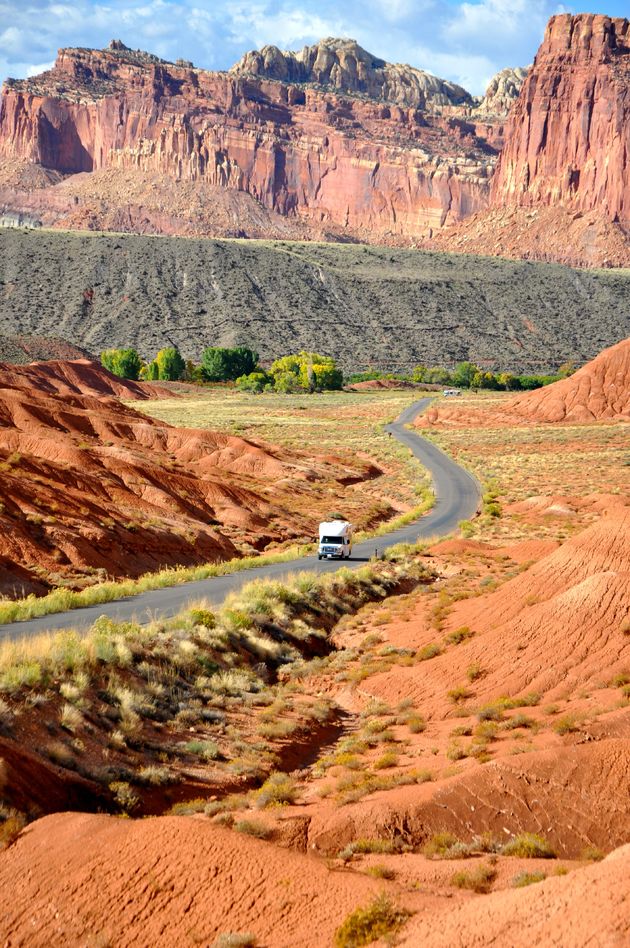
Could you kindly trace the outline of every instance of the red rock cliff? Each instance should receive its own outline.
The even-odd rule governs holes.
[[[498,208],[505,205],[536,206],[562,206],[579,211],[599,211],[610,221],[630,222],[630,22],[626,19],[613,19],[600,15],[556,16],[550,20],[545,37],[508,122],[506,142],[492,186],[492,205]]]
[[[249,193],[266,208],[359,235],[416,237],[486,207],[496,152],[465,120],[426,114],[417,109],[347,97],[261,78],[206,72],[183,65],[175,65],[123,48],[105,50],[61,50],[54,69],[32,80],[5,83],[0,116],[0,158],[29,160],[68,174],[112,168],[167,174],[177,180],[199,181]]]

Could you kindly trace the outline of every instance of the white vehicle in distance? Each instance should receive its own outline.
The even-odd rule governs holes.
[[[457,389],[445,389],[442,393],[444,397],[461,396],[461,391]]]
[[[351,523],[343,520],[334,520],[327,522],[322,522],[319,526],[319,536],[318,559],[347,559],[351,557],[352,547],[353,527]]]

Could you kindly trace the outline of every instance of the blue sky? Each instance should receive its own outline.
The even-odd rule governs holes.
[[[409,63],[460,83],[474,93],[481,93],[493,73],[508,65],[526,65],[531,62],[542,37],[548,17],[557,12],[581,12],[585,8],[570,2],[560,3],[550,0],[338,0],[181,0],[106,0],[102,2],[52,0],[23,0],[19,3],[0,0],[0,78],[29,76],[50,67],[59,46],[104,47],[114,36],[132,47],[146,49],[168,59],[188,58],[201,68],[226,69],[245,51],[270,43],[293,50],[324,36],[355,37],[367,50],[390,61]],[[587,10],[614,16],[628,15],[628,3],[615,0],[604,6],[596,2]]]

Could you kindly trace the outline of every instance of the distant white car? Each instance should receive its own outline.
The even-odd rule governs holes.
[[[443,390],[443,397],[459,396],[461,395],[461,391],[456,389],[447,389]]]

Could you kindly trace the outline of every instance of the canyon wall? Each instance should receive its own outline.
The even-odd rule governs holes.
[[[580,16],[562,15],[551,18],[542,44],[509,119],[506,131],[506,142],[492,186],[492,206],[517,205],[527,207],[563,206],[578,211],[597,211],[613,222],[630,222],[630,22],[626,19],[612,19],[605,16],[585,14]]]
[[[421,109],[337,94],[309,86],[289,85],[263,77],[205,72],[186,65],[173,65],[119,45],[107,50],[61,50],[53,70],[27,81],[9,81],[5,84],[0,117],[0,160],[25,160],[67,174],[113,169],[167,175],[176,181],[203,181],[212,186],[246,192],[267,209],[356,237],[415,238],[486,207],[497,151],[466,118],[429,114]]]

